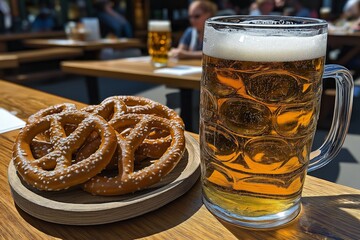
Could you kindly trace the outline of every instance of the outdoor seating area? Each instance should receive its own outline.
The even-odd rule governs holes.
[[[196,0],[192,1],[128,0],[0,0],[0,114],[0,150],[1,194],[3,222],[0,226],[0,238],[9,239],[310,239],[360,239],[360,148],[360,0],[246,0]],[[81,168],[82,163],[97,164],[108,159],[98,172],[75,185],[59,188],[73,172],[79,175],[86,170]],[[167,173],[156,171],[160,181],[155,183],[153,169],[165,166],[176,157],[170,156],[177,143],[184,146],[184,151]],[[145,181],[143,175],[154,185],[138,188],[124,194],[114,194],[132,181],[137,185]],[[116,180],[118,190],[88,191],[105,178],[99,189]],[[41,181],[32,184],[25,175],[29,172],[31,176],[42,174]],[[112,150],[99,150],[116,140]],[[32,167],[21,167],[27,161],[32,162]],[[56,181],[58,189],[46,185]],[[184,134],[183,144],[178,134],[178,130]],[[280,212],[285,204],[289,209]]]

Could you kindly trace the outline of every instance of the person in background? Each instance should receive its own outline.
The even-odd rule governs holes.
[[[218,4],[218,11],[216,15],[218,16],[229,15],[248,15],[250,6],[252,4],[252,0],[219,0],[217,6]]]
[[[188,10],[188,15],[191,26],[186,29],[180,40],[177,48],[174,48],[169,51],[169,58],[186,59],[202,59],[202,46],[204,31],[204,27],[205,21],[209,18],[213,16],[217,13],[217,8],[216,4],[210,1],[200,0],[196,0],[191,3]]]
[[[2,27],[1,25],[3,31],[8,30],[12,27],[12,20],[11,11],[8,2],[4,0],[0,0],[0,11],[3,19],[1,19]]]
[[[343,11],[342,18],[346,19],[350,21],[354,20],[360,17],[360,0],[348,0],[345,4]]]
[[[107,0],[96,0],[94,4],[94,6],[97,11],[97,15],[100,23],[102,35],[106,35],[110,33],[111,33],[118,37],[129,37],[127,38],[133,37],[133,33],[132,28],[130,24],[126,18],[117,11],[113,9],[113,4],[111,1]]]
[[[281,14],[285,11],[285,7],[286,8],[289,1],[290,0],[274,0],[274,7],[273,12],[280,14]]]
[[[40,1],[39,6],[40,4],[39,12],[35,19],[32,23],[31,26],[32,31],[49,31],[54,30],[56,24],[54,8],[53,4],[52,4],[47,1],[43,0],[44,1]]]
[[[254,16],[267,15],[271,15],[275,7],[275,1],[273,0],[257,0],[251,5],[250,10],[250,15]]]
[[[311,11],[303,5],[303,0],[290,0],[288,6],[288,8],[284,11],[284,15],[287,15],[301,17],[312,17]],[[286,11],[287,10],[289,11]]]
[[[344,31],[349,32],[358,31],[359,27],[360,11],[360,0],[349,0],[344,4],[343,11],[339,17],[333,21],[329,23],[329,31],[333,32],[340,31]]]

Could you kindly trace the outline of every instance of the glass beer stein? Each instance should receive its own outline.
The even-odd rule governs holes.
[[[151,61],[154,67],[162,67],[167,66],[168,58],[168,52],[171,46],[171,26],[170,21],[166,20],[150,20],[148,23],[148,38],[147,42],[148,48],[148,52],[151,57]]]
[[[200,139],[203,199],[205,205],[217,217],[238,225],[253,228],[267,228],[278,227],[294,219],[300,211],[300,201],[305,178],[307,172],[322,167],[334,158],[340,150],[347,132],[352,108],[353,86],[352,76],[347,69],[338,65],[324,65],[327,41],[327,22],[316,19],[276,16],[220,16],[206,20],[203,53],[203,72],[201,82],[200,121]],[[319,116],[323,78],[336,78],[336,96],[333,122],[328,137],[318,150],[310,152]]]

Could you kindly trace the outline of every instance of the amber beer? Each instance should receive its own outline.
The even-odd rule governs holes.
[[[148,51],[151,58],[152,62],[155,67],[161,67],[167,65],[168,57],[168,52],[171,46],[171,26],[169,21],[157,20],[151,20],[148,24]]]
[[[203,65],[204,69],[201,84],[200,133],[203,193],[205,205],[211,210],[231,222],[237,218],[244,222],[256,221],[261,222],[261,218],[288,211],[295,216],[299,210],[299,203],[307,169],[320,106],[322,76],[324,68],[326,45],[326,34],[308,37],[260,36],[259,34],[249,35],[223,31],[208,27],[205,32]]]

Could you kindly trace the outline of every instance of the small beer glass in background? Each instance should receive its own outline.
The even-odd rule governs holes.
[[[163,67],[167,65],[168,61],[168,52],[171,46],[171,26],[170,21],[164,20],[150,20],[148,23],[148,51],[151,58],[152,64],[156,67]]]
[[[347,132],[352,108],[353,80],[348,70],[338,65],[324,65],[325,61],[327,38],[327,24],[324,20],[276,16],[262,16],[258,17],[242,16],[222,16],[209,19],[205,24],[203,67],[201,86],[200,121],[200,140],[203,196],[204,204],[216,216],[234,224],[254,228],[268,228],[277,227],[287,223],[294,219],[300,211],[300,200],[306,172],[320,168],[333,159],[340,149]],[[319,149],[311,154],[311,147],[316,128],[322,92],[322,77],[337,79],[337,91],[333,123],[327,139]]]

